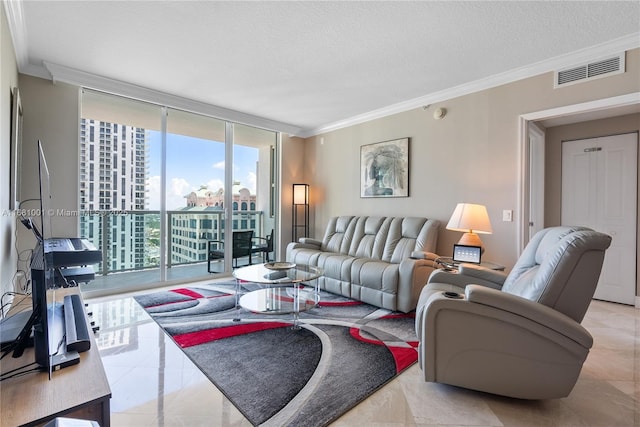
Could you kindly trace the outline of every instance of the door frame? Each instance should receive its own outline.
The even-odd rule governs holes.
[[[544,188],[545,166],[545,145],[546,131],[534,122],[529,123],[529,124],[529,137],[528,141],[529,147],[529,165],[528,184],[527,188],[529,192],[528,203],[528,226],[527,241],[538,231],[544,228]],[[536,207],[532,207],[532,201],[535,201]],[[536,189],[535,194],[532,190]]]
[[[634,92],[629,94],[559,107],[519,115],[518,131],[519,135],[519,143],[518,150],[519,164],[518,168],[519,184],[517,195],[518,199],[517,205],[519,213],[516,217],[516,223],[517,231],[516,235],[517,253],[521,254],[528,241],[529,227],[529,200],[530,196],[529,185],[531,177],[529,131],[531,122],[548,119],[591,113],[627,106],[640,104],[640,92]],[[636,296],[635,307],[640,309],[640,296]]]

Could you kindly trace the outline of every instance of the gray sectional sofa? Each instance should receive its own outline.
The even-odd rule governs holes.
[[[318,280],[321,289],[390,310],[408,312],[415,309],[420,293],[430,274],[437,267],[435,261],[438,257],[435,253],[439,229],[439,221],[416,217],[339,216],[331,219],[328,224],[322,241],[309,238],[303,238],[288,245],[286,253],[286,261],[295,263],[320,267],[324,270],[324,275]]]

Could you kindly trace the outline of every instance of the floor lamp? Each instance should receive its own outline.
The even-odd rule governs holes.
[[[292,241],[296,242],[301,237],[308,237],[309,227],[309,184],[293,184],[293,194],[292,219],[293,223],[292,230]],[[303,222],[301,222],[301,216],[303,217]],[[300,210],[302,210],[302,215],[301,215]]]

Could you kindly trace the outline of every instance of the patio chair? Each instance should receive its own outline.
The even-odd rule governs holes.
[[[265,237],[254,237],[254,240],[257,240],[261,242],[253,245],[252,252],[255,253],[262,253],[263,262],[270,262],[269,255],[273,250],[273,242],[274,230],[272,229],[270,234]]]
[[[234,268],[238,267],[238,258],[247,257],[249,258],[249,265],[252,265],[253,230],[247,231],[233,231],[232,244],[233,245],[232,252],[233,266]],[[214,240],[212,241],[208,241],[208,272],[211,273],[217,273],[211,269],[211,262],[220,259],[224,259],[224,241]]]

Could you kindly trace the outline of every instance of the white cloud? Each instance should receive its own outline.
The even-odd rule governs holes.
[[[218,179],[212,179],[206,183],[208,189],[214,192],[218,191],[219,189],[224,187],[224,184],[222,180]]]
[[[178,209],[186,206],[186,201],[185,196],[194,190],[187,180],[183,178],[173,178],[170,183],[167,190],[167,194],[166,205],[168,210]]]
[[[184,178],[173,178],[169,184],[167,189],[166,206],[168,210],[172,210],[187,206],[185,196],[191,192],[196,190]],[[150,210],[159,210],[161,197],[160,176],[150,176],[147,181],[148,196],[149,196],[147,208]]]
[[[257,182],[257,177],[255,173],[253,172],[249,172],[246,178],[245,186],[250,190],[251,194],[256,194]]]
[[[214,169],[225,170],[225,162],[224,160],[213,164],[212,167]]]
[[[147,208],[150,210],[160,210],[160,176],[149,176],[146,185],[148,192],[148,203]]]

